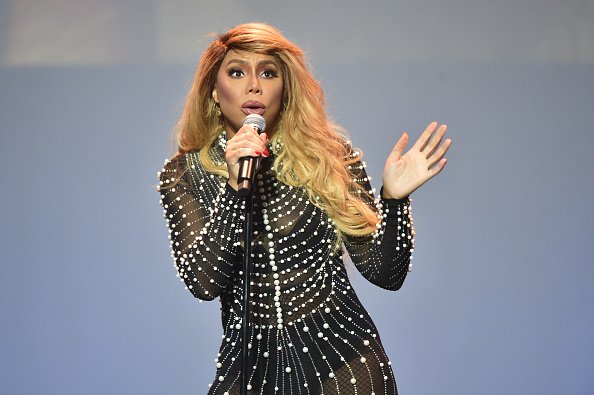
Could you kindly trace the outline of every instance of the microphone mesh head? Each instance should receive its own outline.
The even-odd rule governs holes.
[[[261,115],[257,114],[251,114],[247,115],[243,122],[243,125],[252,125],[257,127],[259,131],[259,132],[263,132],[265,130],[266,124],[265,120]]]

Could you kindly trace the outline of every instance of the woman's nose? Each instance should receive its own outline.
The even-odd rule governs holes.
[[[259,93],[261,92],[261,88],[259,80],[257,77],[258,76],[253,76],[249,79],[248,84],[248,93]]]

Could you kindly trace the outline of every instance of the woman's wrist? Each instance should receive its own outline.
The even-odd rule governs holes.
[[[233,181],[230,177],[227,182],[227,183],[230,187],[236,191],[238,191],[239,187],[236,179],[234,180]]]
[[[401,197],[395,196],[391,196],[385,193],[383,186],[382,186],[380,191],[380,195],[381,199],[386,200],[388,200],[396,202],[404,202],[408,201],[410,195],[408,195]]]

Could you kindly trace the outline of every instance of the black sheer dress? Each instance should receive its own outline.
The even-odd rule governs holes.
[[[277,180],[273,166],[275,147],[269,158],[263,158],[254,196],[251,293],[252,297],[249,360],[252,367],[249,382],[250,394],[397,394],[395,378],[376,328],[349,282],[341,250],[336,250],[338,234],[332,221],[325,212],[311,202],[305,190],[285,185]],[[159,174],[161,202],[168,225],[175,268],[191,293],[202,300],[220,299],[224,335],[216,363],[216,376],[210,385],[209,394],[239,394],[242,283],[241,274],[243,247],[242,242],[243,202],[223,177],[205,172],[197,152],[192,152],[167,162]],[[414,233],[409,199],[375,199],[362,163],[358,161],[348,169],[370,195],[369,203],[382,221],[375,233],[367,237],[342,236],[341,242],[356,267],[365,278],[382,288],[395,291],[400,288],[410,268]],[[225,134],[209,151],[215,162],[224,163]]]

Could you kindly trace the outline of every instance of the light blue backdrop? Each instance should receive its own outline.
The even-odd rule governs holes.
[[[415,268],[400,291],[394,294],[371,286],[351,268],[353,283],[380,330],[402,394],[594,394],[594,242],[594,129],[594,1],[440,1],[319,2],[223,1],[201,4],[195,1],[46,1],[0,1],[0,154],[2,181],[0,197],[0,394],[203,394],[212,378],[221,331],[218,302],[198,303],[175,277],[164,222],[155,189],[156,173],[174,148],[171,132],[208,33],[223,31],[240,22],[258,20],[276,25],[307,52],[315,73],[327,91],[330,114],[349,131],[355,144],[363,148],[377,189],[384,159],[402,130],[416,137],[432,119],[447,123],[454,141],[444,173],[413,195],[417,243]]]

